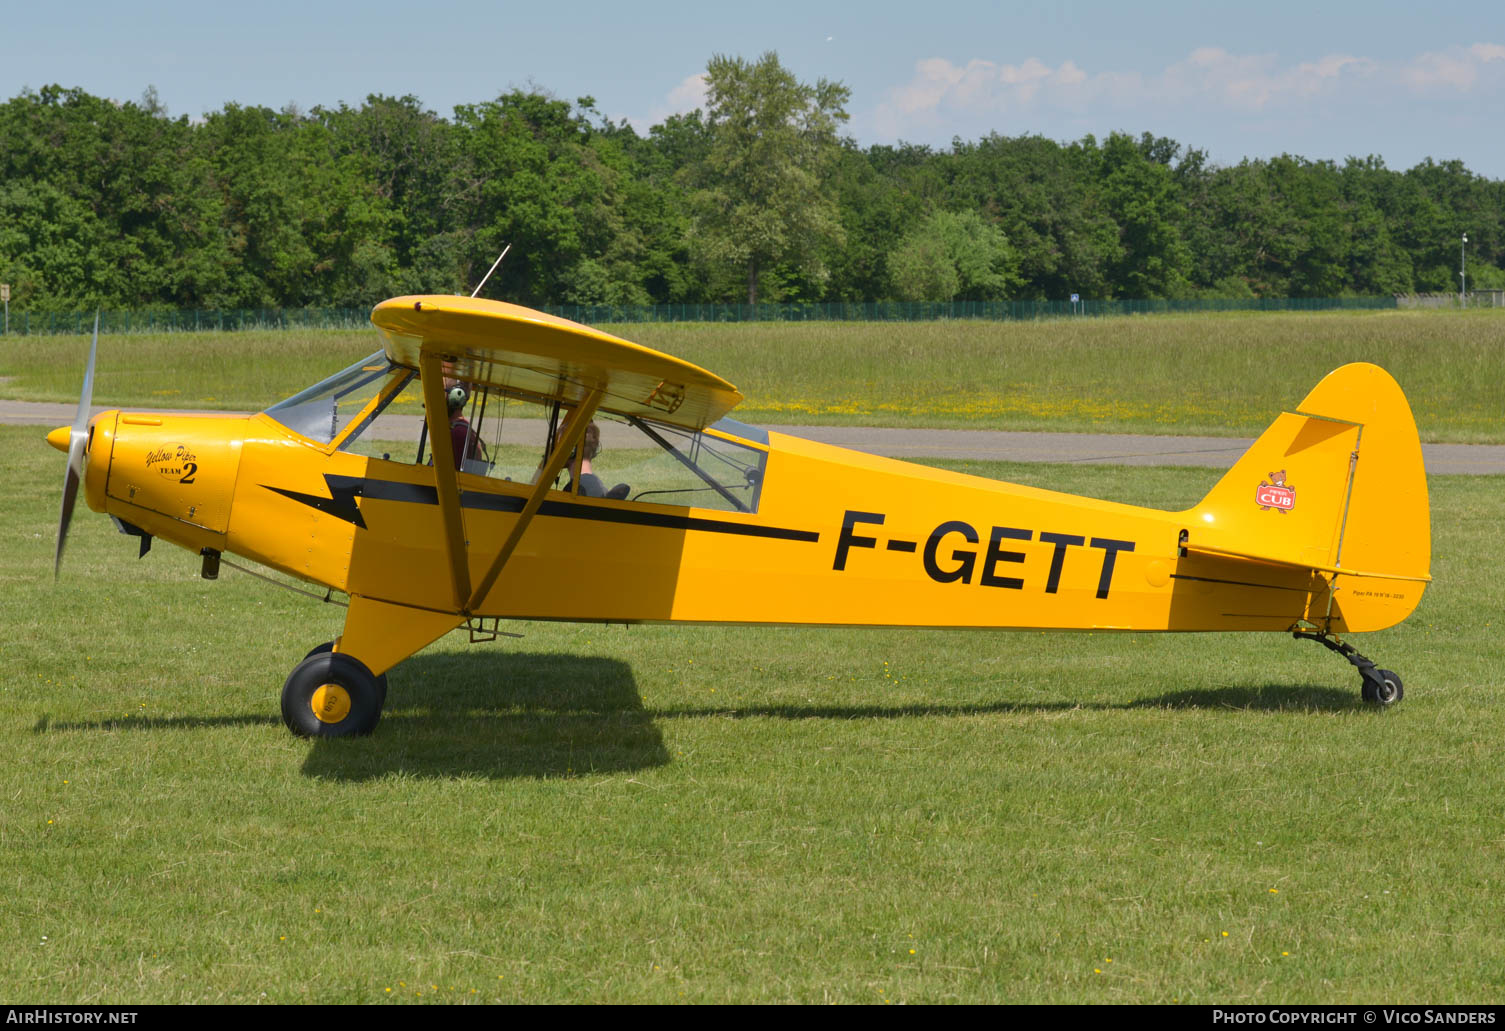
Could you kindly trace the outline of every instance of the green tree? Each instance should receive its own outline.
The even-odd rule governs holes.
[[[1156,298],[1180,295],[1189,281],[1191,257],[1179,230],[1186,218],[1169,162],[1179,148],[1174,142],[1145,134],[1139,143],[1125,134],[1113,133],[1104,143],[1100,152],[1100,189],[1106,211],[1118,226],[1120,249],[1108,272],[1118,296],[1130,298]]]
[[[1295,297],[1334,297],[1344,292],[1352,228],[1350,211],[1344,203],[1340,191],[1340,179],[1335,165],[1329,161],[1312,162],[1300,157],[1282,155],[1268,162],[1267,171],[1274,189],[1300,228],[1287,264],[1289,275],[1287,295]]]
[[[390,289],[405,292],[453,292],[463,288],[462,271],[449,230],[452,214],[447,207],[459,151],[453,126],[409,95],[398,98],[370,94],[360,108],[314,109],[312,115],[326,126],[337,158],[361,160],[375,196],[388,215],[385,241],[369,240],[362,246],[373,257],[388,249],[393,278]]]
[[[841,153],[836,128],[848,118],[844,106],[851,92],[844,85],[821,78],[814,86],[801,83],[769,51],[756,62],[716,55],[707,65],[707,127],[711,143],[702,162],[690,171],[695,185],[696,242],[706,260],[742,269],[749,304],[757,303],[760,281],[783,265],[797,266],[804,278],[820,281],[819,256],[823,246],[844,236],[829,174]]]
[[[1186,195],[1189,210],[1187,244],[1195,259],[1195,280],[1217,296],[1288,297],[1290,263],[1301,243],[1301,226],[1269,178],[1267,162],[1246,160],[1235,166],[1218,168],[1198,179]]]
[[[889,276],[894,295],[900,299],[914,301],[987,300],[1003,299],[1019,282],[1016,257],[1000,229],[985,222],[978,213],[937,211],[928,216],[914,231],[907,235],[889,259]]]
[[[1412,292],[1414,276],[1410,257],[1394,238],[1385,212],[1399,179],[1377,156],[1364,159],[1350,157],[1340,172],[1343,197],[1349,211],[1350,238],[1347,256],[1346,287],[1359,295],[1405,294]]]
[[[75,89],[52,86],[25,93],[0,107],[0,183],[5,183],[6,243],[0,246],[0,265],[27,269],[24,295],[30,303],[51,306],[184,304],[217,286],[225,253],[219,233],[220,213],[205,165],[193,154],[193,128],[186,118],[169,119],[150,88],[139,103],[114,103]],[[23,296],[19,272],[17,296]]]
[[[896,147],[877,145],[864,152],[848,139],[833,175],[843,233],[840,242],[827,242],[821,262],[830,272],[826,297],[857,302],[888,297],[890,288],[889,259],[904,237],[929,211],[942,207],[946,193],[940,161],[928,146],[901,144]]]
[[[359,305],[390,292],[398,280],[388,237],[391,208],[377,193],[370,172],[370,159],[363,153],[341,153],[329,128],[318,116],[231,104],[207,117],[197,136],[224,201],[230,255],[226,303],[247,307],[290,305]]]
[[[942,161],[948,186],[945,207],[977,210],[999,227],[1018,256],[1022,285],[1018,295],[1034,299],[1063,298],[1074,292],[1090,297],[1104,298],[1116,292],[1108,271],[1123,253],[1117,226],[1104,206],[1098,184],[1099,149],[1092,136],[1067,146],[1040,136],[1005,137],[993,133],[974,144],[957,140]]]
[[[105,302],[116,303],[114,298],[103,296],[96,287],[108,274],[104,243],[109,233],[85,206],[48,182],[0,182],[0,277],[13,285],[12,301],[20,308],[81,308]]]
[[[585,116],[568,102],[540,93],[514,90],[487,103],[457,107],[456,122],[460,135],[461,164],[456,169],[453,203],[465,261],[464,283],[476,283],[506,245],[513,245],[509,257],[486,287],[486,294],[534,304],[547,304],[572,294],[572,284],[588,291],[611,277],[597,266],[618,222],[615,211],[620,197],[620,174],[588,145],[594,132]],[[583,97],[581,106],[590,109],[594,102]]]
[[[1466,232],[1469,238],[1468,251],[1471,281],[1475,262],[1501,263],[1505,241],[1505,211],[1501,208],[1502,183],[1490,183],[1468,171],[1458,160],[1436,162],[1429,158],[1405,173],[1410,203],[1398,220],[1405,228],[1405,241],[1415,263],[1419,289],[1437,292],[1457,292],[1459,286],[1461,236]]]

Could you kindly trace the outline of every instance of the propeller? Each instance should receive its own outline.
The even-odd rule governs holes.
[[[88,429],[99,328],[99,313],[96,312],[92,341],[79,402],[75,417],[69,431],[67,451],[68,457],[63,490],[54,564],[54,578],[58,578],[67,532],[81,481],[88,437]]]

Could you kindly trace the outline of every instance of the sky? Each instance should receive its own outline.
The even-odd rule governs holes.
[[[1407,169],[1427,158],[1460,160],[1476,174],[1505,180],[1505,20],[1498,0],[1458,0],[1435,9],[1387,0],[1262,0],[1258,3],[953,0],[717,3],[516,3],[479,0],[215,3],[0,0],[0,93],[6,98],[53,83],[124,101],[138,100],[150,85],[173,116],[199,117],[230,102],[273,107],[358,106],[368,94],[412,95],[441,116],[515,88],[538,89],[568,100],[591,95],[604,115],[644,131],[669,115],[701,106],[705,63],[716,54],[754,59],[771,50],[803,81],[837,80],[851,89],[845,132],[863,146],[907,142],[941,148],[987,136],[1037,134],[1064,141],[1119,131],[1168,137],[1206,152],[1216,165],[1292,153],[1313,160],[1379,155],[1390,169]]]

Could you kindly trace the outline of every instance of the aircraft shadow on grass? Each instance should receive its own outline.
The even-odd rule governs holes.
[[[1036,702],[1006,701],[965,705],[926,704],[847,706],[738,706],[734,708],[679,708],[651,713],[656,720],[716,717],[726,718],[832,719],[836,720],[962,716],[997,713],[1010,714],[1079,710],[1090,711],[1119,711],[1145,708],[1282,711],[1301,712],[1316,711],[1371,710],[1354,692],[1313,685],[1248,685],[1183,691],[1125,702]]]
[[[1242,684],[1215,688],[1180,691],[1139,699],[1127,704],[1124,708],[1209,709],[1227,709],[1292,712],[1357,710],[1383,712],[1363,702],[1357,691],[1310,684]]]
[[[422,776],[474,775],[498,778],[570,777],[638,770],[667,764],[670,757],[650,712],[645,709],[630,665],[617,659],[528,652],[417,654],[392,673],[385,713],[372,741],[315,740],[304,766],[305,774],[349,780],[377,777],[397,772]]]
[[[501,778],[586,776],[666,765],[670,760],[659,725],[672,720],[712,718],[827,719],[895,719],[1072,710],[1122,710],[1148,708],[1309,712],[1365,709],[1355,692],[1315,685],[1243,685],[1176,692],[1122,703],[1036,702],[1008,701],[975,705],[799,705],[651,708],[644,705],[629,665],[621,660],[542,653],[478,654],[417,655],[395,673],[379,735],[387,738],[378,748],[336,740],[315,742],[303,769],[308,775],[359,780],[397,772],[435,776],[467,774]]]
[[[373,739],[314,740],[303,768],[305,775],[357,781],[396,773],[442,777],[469,774],[502,779],[587,776],[658,767],[671,761],[658,724],[666,721],[704,718],[835,719],[895,719],[1074,710],[1185,709],[1311,712],[1367,709],[1352,691],[1316,685],[1247,684],[1172,692],[1126,702],[1016,701],[976,704],[812,705],[646,708],[629,664],[617,659],[544,653],[420,653],[393,672],[386,712]],[[34,733],[89,731],[176,731],[278,725],[281,719],[271,714],[169,717],[143,715],[58,724],[43,714],[32,728]]]
[[[31,728],[35,734],[89,731],[174,731],[210,729],[232,727],[279,726],[282,720],[274,715],[235,715],[179,717],[161,717],[153,715],[129,715],[93,721],[54,722],[48,714],[41,714]]]

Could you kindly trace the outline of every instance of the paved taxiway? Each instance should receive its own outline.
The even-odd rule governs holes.
[[[1138,465],[1175,465],[1229,468],[1252,443],[1250,438],[1195,437],[820,426],[769,426],[765,428],[868,453],[905,459],[950,458],[1017,461]],[[1505,445],[1423,444],[1426,471],[1439,474],[1505,474]],[[71,423],[75,405],[0,400],[0,423],[54,427]],[[385,416],[372,429],[382,439],[417,439],[420,420],[415,416]],[[503,439],[532,442],[537,436],[538,422],[514,419]],[[618,437],[618,426],[603,424],[604,447],[624,446],[632,437]]]

